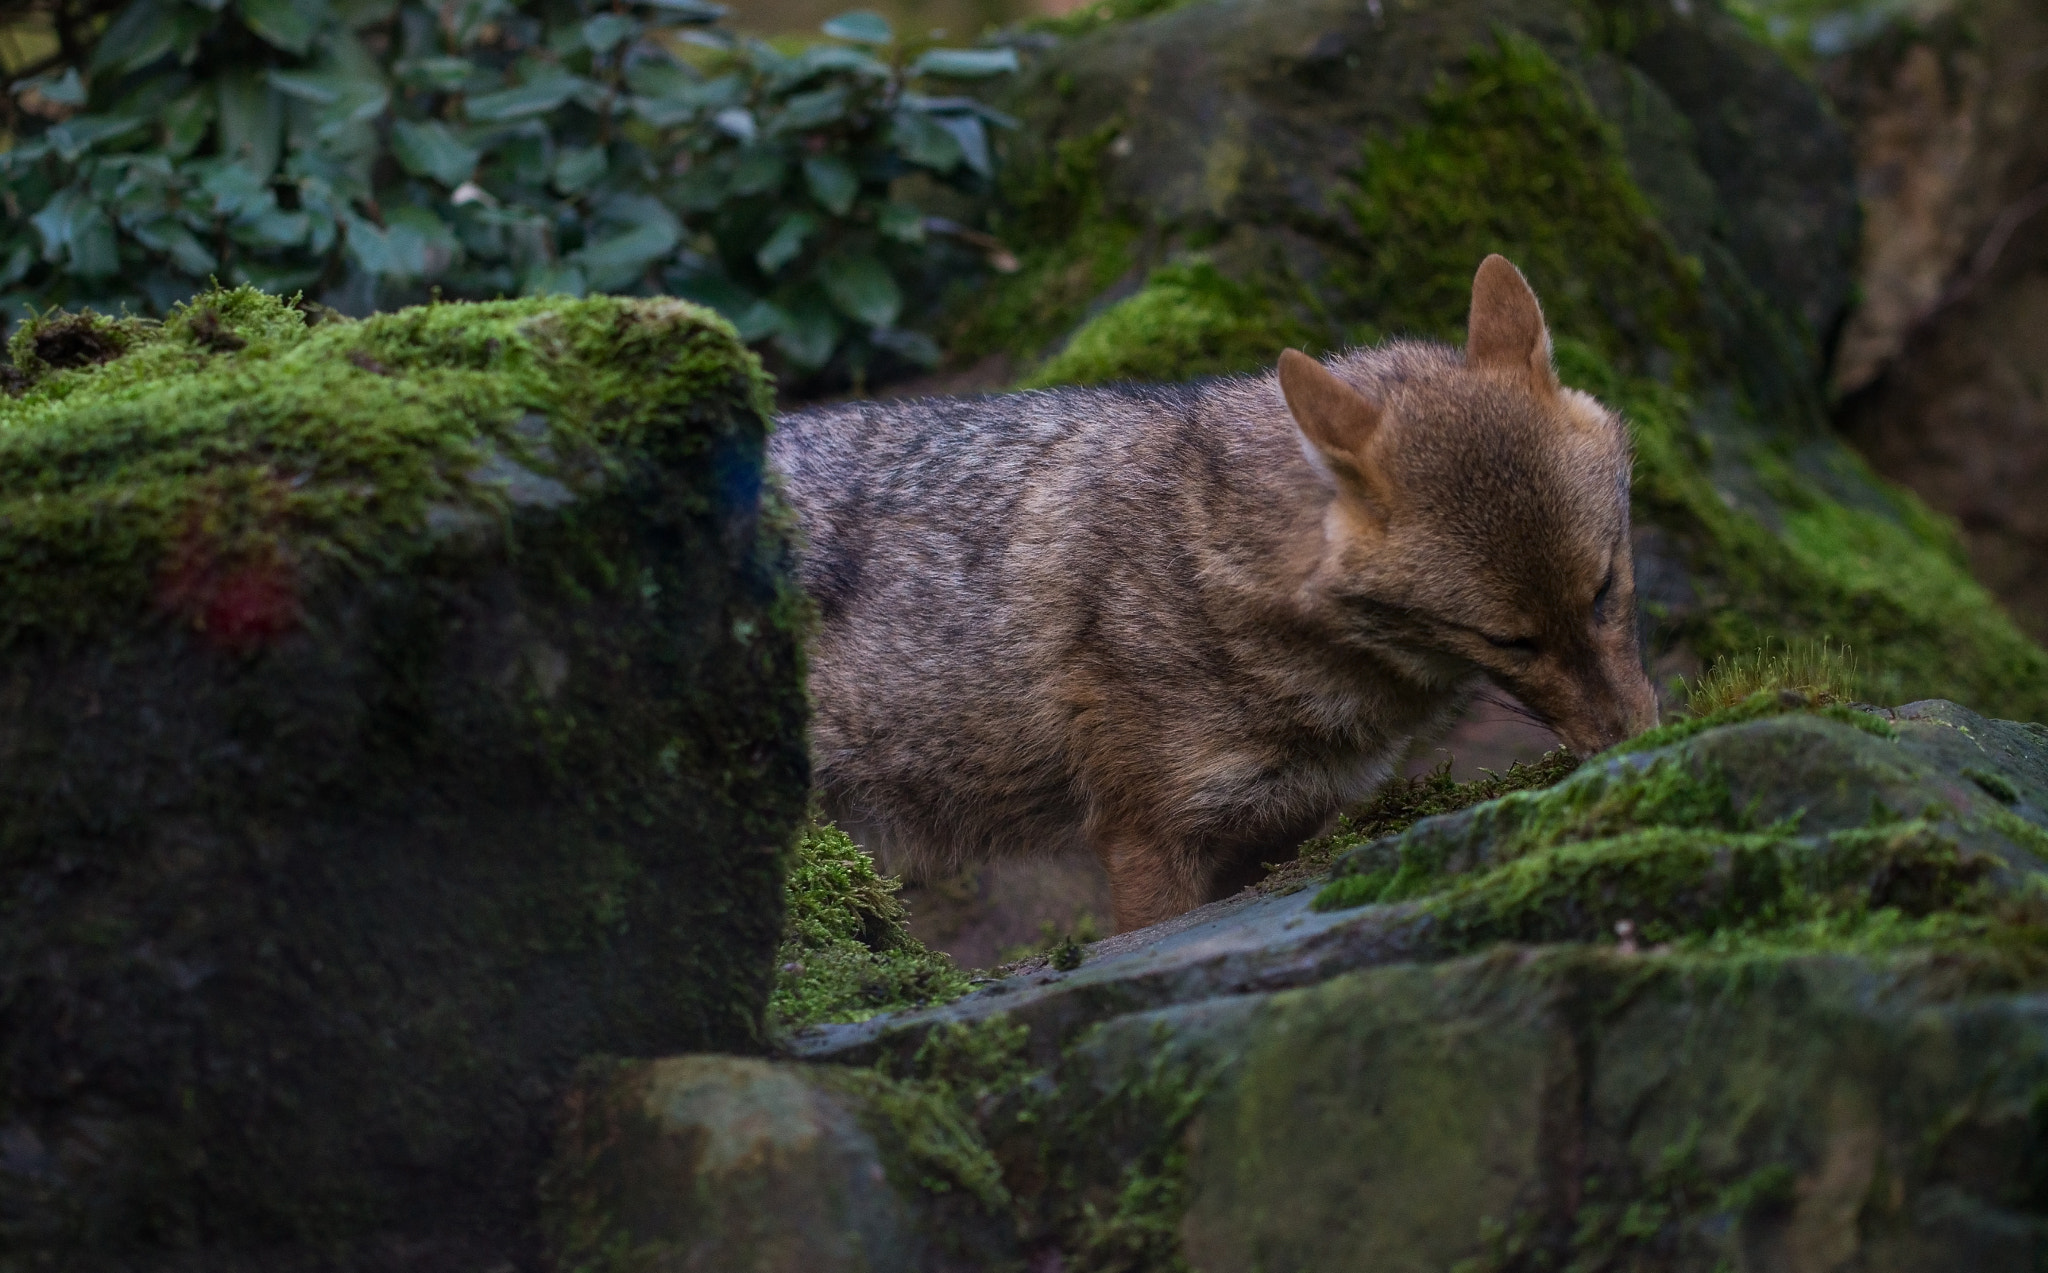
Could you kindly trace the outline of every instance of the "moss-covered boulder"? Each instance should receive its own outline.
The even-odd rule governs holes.
[[[1866,712],[1768,691],[1594,759],[1553,783],[1441,814],[1347,848],[1319,886],[1245,896],[1088,947],[1077,967],[1034,966],[943,1005],[799,1031],[782,1042],[787,1059],[731,1074],[705,1058],[591,1069],[578,1089],[551,1207],[564,1260],[612,1249],[675,1270],[714,1235],[733,1268],[780,1250],[820,1250],[818,1269],[865,1269],[840,1209],[885,1178],[892,1198],[860,1212],[888,1224],[898,1267],[1098,1270],[1413,1269],[1418,1270],[2033,1269],[2048,1246],[2048,1104],[2048,728],[1987,719],[1946,702]],[[790,1227],[764,1239],[712,1220],[773,1197]],[[747,1123],[760,1152],[725,1152],[737,1114],[771,1098],[774,1112]]]
[[[1830,637],[1859,651],[1880,702],[1941,695],[2008,718],[2048,718],[2048,660],[1971,577],[1956,529],[1872,475],[1826,428],[1827,354],[1852,296],[1856,211],[1852,145],[1815,87],[1713,0],[1671,5],[1621,0],[1194,0],[1178,4],[1102,4],[1021,42],[1029,64],[1002,104],[1019,117],[996,223],[1022,269],[961,301],[950,347],[960,361],[1003,357],[1026,385],[1182,378],[1267,367],[1285,345],[1326,348],[1398,334],[1460,340],[1472,269],[1488,251],[1521,264],[1545,302],[1565,378],[1622,408],[1636,433],[1637,578],[1655,669],[1666,676],[1782,638]]]
[[[765,384],[725,323],[681,302],[550,298],[327,321],[246,289],[203,296],[162,324],[55,315],[19,332],[0,423],[0,1266],[10,1269],[526,1268],[536,1245],[535,1187],[567,1076],[586,1054],[758,1049],[779,929],[781,871],[806,798],[798,600],[785,580],[784,520],[762,491]]]

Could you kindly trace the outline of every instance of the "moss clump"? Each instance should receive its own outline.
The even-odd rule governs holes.
[[[871,857],[833,824],[812,822],[799,837],[786,887],[788,907],[770,1010],[776,1025],[787,1030],[830,1021],[855,1021],[887,1011],[945,1002],[967,991],[968,979],[946,955],[928,950],[907,931],[905,909],[896,895],[901,882],[878,873]]]
[[[1451,762],[1449,758],[1428,774],[1413,778],[1392,777],[1370,799],[1341,813],[1333,830],[1304,844],[1294,860],[1276,866],[1259,887],[1262,891],[1281,894],[1299,891],[1325,872],[1338,855],[1404,831],[1423,818],[1457,811],[1510,794],[1548,788],[1577,770],[1580,760],[1562,747],[1532,763],[1514,762],[1504,774],[1483,773],[1481,777],[1460,784],[1450,777]]]
[[[1824,638],[1819,641],[1792,641],[1780,647],[1764,647],[1748,654],[1727,656],[1717,660],[1697,681],[1686,682],[1687,711],[1701,718],[1734,706],[1761,693],[1788,693],[1815,704],[1856,702],[1861,673],[1850,648],[1835,646]]]
[[[1654,943],[1736,929],[1766,930],[1825,916],[1837,920],[1886,910],[1912,919],[1965,904],[1992,860],[1968,853],[1925,822],[1838,832],[1815,840],[1772,833],[1742,834],[1674,827],[1651,827],[1623,836],[1573,843],[1523,857],[1484,874],[1450,880],[1424,904],[1449,942],[1460,950],[1496,941],[1539,942],[1603,940],[1612,934]]]
[[[730,330],[707,312],[671,301],[680,343],[650,359],[632,345],[670,327],[622,322],[617,308],[542,300],[414,308],[367,323],[329,322],[310,329],[300,309],[250,288],[210,292],[177,309],[162,323],[63,316],[26,323],[11,343],[25,391],[0,405],[0,578],[5,580],[0,650],[26,637],[66,639],[169,617],[243,644],[294,627],[305,593],[338,576],[361,577],[437,551],[444,536],[423,533],[435,520],[449,532],[497,522],[522,503],[564,501],[605,474],[587,465],[607,447],[636,445],[684,401],[735,390],[765,408],[767,388],[756,365],[732,358]],[[55,364],[39,353],[57,332],[87,329],[109,357]]]
[[[1278,302],[1256,289],[1224,278],[1210,262],[1197,258],[1161,267],[1151,273],[1143,290],[1111,307],[1073,336],[1066,346],[1022,382],[1019,388],[1096,384],[1118,381],[1163,381],[1254,370],[1271,364],[1286,347],[1319,348],[1319,333],[1292,318]]]
[[[1348,205],[1357,226],[1358,266],[1341,278],[1345,311],[1365,317],[1356,339],[1391,332],[1452,340],[1462,336],[1475,264],[1495,251],[1518,263],[1542,298],[1551,326],[1586,339],[1621,366],[1688,379],[1712,346],[1700,304],[1700,264],[1679,254],[1628,171],[1618,136],[1596,109],[1582,85],[1527,36],[1503,30],[1495,47],[1473,51],[1461,78],[1440,83],[1422,102],[1426,120],[1402,135],[1368,142]]]

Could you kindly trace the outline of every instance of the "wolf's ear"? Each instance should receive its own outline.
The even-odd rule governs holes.
[[[1384,513],[1387,489],[1369,445],[1382,424],[1386,408],[1332,373],[1317,360],[1290,348],[1279,356],[1278,378],[1285,401],[1303,435],[1337,470],[1360,485],[1362,493]]]
[[[1551,361],[1551,344],[1538,299],[1519,270],[1503,256],[1492,254],[1480,264],[1473,283],[1466,352],[1467,365],[1472,368],[1516,372],[1527,376],[1531,389],[1544,394],[1555,392],[1559,385]]]

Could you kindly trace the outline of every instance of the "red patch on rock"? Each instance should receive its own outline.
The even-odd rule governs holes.
[[[299,628],[303,616],[295,571],[274,549],[250,560],[225,562],[203,534],[189,533],[174,549],[163,571],[158,600],[162,607],[188,620],[216,647],[243,654],[252,653]]]

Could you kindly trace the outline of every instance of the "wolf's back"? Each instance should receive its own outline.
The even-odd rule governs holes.
[[[1203,400],[1197,387],[1062,390],[976,398],[854,403],[804,412],[782,419],[769,447],[804,532],[800,576],[820,612],[821,628],[812,650],[813,748],[821,797],[829,810],[901,869],[991,852],[1062,849],[1076,840],[1084,814],[1075,783],[1073,732],[1091,665],[1146,658],[1132,637],[1163,652],[1196,638],[1173,631],[1172,565],[1185,483],[1178,477]]]

